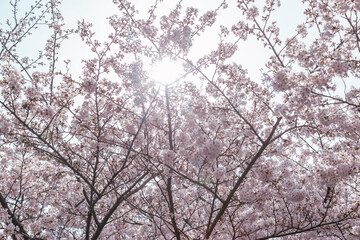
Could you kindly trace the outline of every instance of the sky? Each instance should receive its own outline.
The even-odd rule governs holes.
[[[93,23],[93,28],[96,33],[96,37],[101,40],[106,40],[108,34],[111,30],[107,22],[107,17],[114,14],[119,14],[117,7],[113,4],[111,0],[102,0],[101,3],[97,0],[74,0],[66,1],[64,0],[61,7],[66,26],[76,28],[77,21],[83,20]],[[228,0],[228,8],[219,12],[217,24],[206,32],[194,42],[190,55],[196,57],[204,55],[212,50],[216,49],[218,42],[218,30],[220,25],[230,26],[241,14],[240,10],[236,7],[237,1],[233,0]],[[260,69],[265,68],[264,64],[271,54],[271,50],[267,49],[253,37],[250,37],[246,42],[240,42],[238,51],[233,58],[236,62],[242,64],[252,78],[259,79],[261,75]],[[282,41],[292,37],[295,33],[296,26],[305,20],[303,13],[304,7],[301,0],[282,1],[282,6],[274,12],[272,20],[277,22],[281,30],[280,34]],[[62,48],[59,57],[61,60],[70,59],[73,67],[74,75],[81,75],[81,59],[86,58],[92,58],[89,54],[89,49],[81,42],[80,38],[73,37],[69,40],[62,43]],[[46,37],[50,33],[45,25],[36,30],[36,32],[20,45],[18,49],[24,56],[37,56],[39,50],[45,45]],[[199,0],[195,1],[187,0],[183,0],[185,5],[191,5],[199,8],[200,14],[210,10],[216,9],[223,0]],[[11,18],[12,14],[12,8],[7,0],[0,0],[0,27],[4,27],[7,18]],[[155,1],[145,0],[132,0],[139,11],[139,17],[146,16],[147,7]],[[166,0],[161,3],[158,14],[166,13],[174,7],[177,1],[173,0]],[[19,9],[19,13],[24,12],[29,8],[29,4],[35,3],[35,0],[23,0],[18,3]],[[255,0],[260,3],[264,0]]]

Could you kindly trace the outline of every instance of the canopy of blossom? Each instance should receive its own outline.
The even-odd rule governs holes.
[[[131,0],[112,0],[118,13],[108,18],[112,31],[104,42],[97,39],[90,22],[80,21],[77,29],[67,29],[60,10],[61,0],[36,1],[23,13],[17,9],[23,2],[12,0],[13,17],[0,25],[0,234],[3,239],[301,239],[360,239],[359,141],[360,137],[360,89],[357,85],[360,75],[360,2],[355,0],[303,0],[305,21],[293,30],[294,34],[282,40],[278,23],[272,19],[280,5],[280,0],[237,0],[236,15],[229,26],[218,25],[218,16],[230,10],[227,5],[236,1],[218,1],[217,7],[209,11],[191,7],[191,2],[180,1],[165,13],[157,13],[164,1],[155,0],[145,15],[140,15]],[[237,58],[247,59],[236,50],[248,39],[261,43],[269,58],[258,60],[264,62],[261,79],[251,76]],[[91,57],[83,59],[81,77],[72,73],[73,61],[60,59],[62,44],[76,37],[81,38]],[[50,30],[46,44],[38,55],[27,56],[17,48],[44,24]],[[161,71],[154,77],[148,63],[159,63],[163,58],[180,63],[182,73],[169,83],[160,83],[155,79],[162,75]],[[202,54],[193,55],[194,42],[209,30],[217,32],[215,49],[195,49]],[[163,73],[174,72],[164,65]]]

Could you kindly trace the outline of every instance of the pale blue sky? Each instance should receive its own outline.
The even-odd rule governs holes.
[[[67,26],[72,27],[76,27],[76,22],[83,19],[93,23],[97,38],[104,41],[107,37],[110,29],[107,23],[106,17],[118,13],[117,7],[113,4],[111,0],[64,0],[61,9]],[[264,63],[272,53],[269,49],[264,49],[262,44],[256,41],[255,38],[250,38],[245,42],[240,41],[238,53],[234,56],[234,61],[243,64],[244,68],[248,70],[250,75],[255,78],[260,78],[260,68],[264,68]],[[191,54],[194,56],[202,55],[216,48],[218,40],[218,25],[230,26],[241,14],[240,10],[236,7],[237,1],[230,0],[228,9],[221,11],[218,17],[218,24],[212,29],[206,32],[194,42]],[[295,34],[295,29],[297,25],[304,21],[303,6],[300,0],[283,1],[282,6],[273,13],[273,20],[276,20],[281,30],[280,33],[283,41]],[[71,59],[73,64],[79,64],[83,58],[89,57],[89,51],[78,38],[73,38],[69,41],[65,41],[62,46],[62,50],[60,54],[60,59]],[[40,49],[44,46],[48,31],[45,26],[37,31],[20,45],[19,49],[24,55],[35,56]],[[188,0],[184,0],[185,5],[192,5],[200,9],[200,13],[217,8],[222,1],[220,0],[200,0],[194,1]],[[0,0],[0,23],[4,23],[6,18],[12,16],[11,7],[6,0]],[[155,1],[145,0],[133,0],[132,2],[137,6],[141,14],[146,13],[147,7]],[[172,0],[168,0],[161,3],[160,13],[166,13],[178,1]],[[25,0],[19,2],[20,11],[25,11],[34,0]],[[257,2],[263,2],[263,0],[257,0]],[[73,69],[80,69],[78,67]]]

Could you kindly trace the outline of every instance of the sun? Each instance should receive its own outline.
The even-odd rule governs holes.
[[[178,61],[173,60],[169,58],[164,58],[161,60],[153,63],[150,67],[150,73],[149,71],[150,78],[157,82],[162,83],[160,84],[168,85],[173,83],[181,77],[183,73],[184,72],[182,63]]]

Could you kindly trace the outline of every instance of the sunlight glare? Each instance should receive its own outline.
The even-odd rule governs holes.
[[[165,58],[160,61],[153,63],[151,67],[150,76],[154,81],[159,82],[162,84],[168,85],[179,79],[182,75],[183,71],[183,67],[181,63],[167,58]]]

